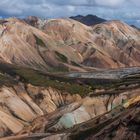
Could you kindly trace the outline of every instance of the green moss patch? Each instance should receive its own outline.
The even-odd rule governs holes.
[[[71,63],[73,66],[82,67],[80,65],[73,61],[71,61]]]
[[[55,51],[55,53],[58,59],[63,62],[66,63],[68,62],[68,58],[64,55],[60,53],[57,51]]]
[[[50,87],[63,91],[73,94],[81,94],[79,95],[84,96],[88,94],[91,90],[85,85],[81,85],[77,83],[70,79],[59,77],[57,77],[53,75],[48,74],[35,70],[28,68],[21,67],[8,64],[4,64],[0,63],[0,72],[2,73],[6,73],[11,76],[14,77],[18,76],[20,81],[26,83],[31,83],[33,85],[37,86]],[[1,79],[0,81],[3,81],[3,85],[5,83],[8,78],[6,79]]]
[[[34,34],[35,40],[36,40],[36,44],[43,47],[46,47],[46,45],[43,40],[38,37]]]
[[[4,85],[6,86],[10,86],[10,87],[18,83],[17,82],[17,81],[7,76],[3,75],[0,74],[0,87]]]
[[[58,66],[52,66],[50,70],[48,71],[51,72],[69,72],[68,66],[67,68],[64,64],[58,64]]]

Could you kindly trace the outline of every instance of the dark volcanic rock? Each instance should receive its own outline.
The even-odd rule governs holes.
[[[139,132],[140,126],[140,102],[136,102],[138,103],[135,103],[126,109],[125,109],[122,107],[118,107],[108,113],[98,117],[94,119],[80,125],[74,128],[73,129],[72,133],[70,135],[70,139],[73,140],[80,138],[80,140],[139,140],[140,136],[140,130]]]
[[[78,21],[86,25],[90,26],[98,24],[106,21],[105,19],[100,18],[95,15],[91,15],[83,16],[80,15],[71,17],[70,18]]]

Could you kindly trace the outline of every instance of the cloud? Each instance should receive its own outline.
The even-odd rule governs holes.
[[[79,14],[85,15],[88,14],[94,14],[103,18],[110,19],[118,19],[130,22],[130,21],[135,23],[138,24],[140,19],[140,14],[139,10],[140,6],[139,0],[1,0],[0,3],[0,16],[5,17],[13,16],[20,17],[31,16],[29,15],[44,17],[62,17],[71,16]]]
[[[117,7],[122,5],[126,0],[95,0],[95,2],[98,6],[99,5],[110,7]]]

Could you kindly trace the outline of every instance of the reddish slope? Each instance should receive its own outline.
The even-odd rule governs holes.
[[[92,27],[89,27],[71,19],[59,19],[43,20],[35,18],[32,22],[35,20],[36,24],[32,23],[31,25],[34,25],[40,29],[38,29],[30,25],[19,19],[10,18],[5,20],[7,21],[0,25],[1,36],[0,41],[0,56],[1,60],[6,62],[11,63],[32,67],[40,69],[46,69],[49,71],[85,71],[90,69],[99,68],[114,68],[123,67],[140,66],[140,38],[139,40],[140,33],[139,31],[131,27],[126,24],[119,21],[112,21],[96,25]]]
[[[44,31],[55,40],[59,41],[66,45],[75,49],[75,51],[79,52],[82,57],[82,64],[89,66],[101,68],[109,68],[124,67],[135,66],[139,66],[140,54],[139,50],[140,42],[140,38],[139,40],[140,33],[139,31],[132,28],[126,24],[119,21],[115,21],[107,22],[103,24],[99,24],[93,27],[93,28],[85,26],[75,21],[68,19],[58,19],[56,20],[49,20],[44,27]]]

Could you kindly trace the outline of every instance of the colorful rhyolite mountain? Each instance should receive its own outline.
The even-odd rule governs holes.
[[[74,18],[56,19],[42,19],[35,17],[28,17],[25,19],[9,18],[0,20],[0,138],[3,140],[100,140],[119,140],[127,139],[138,140],[140,136],[139,130],[140,126],[140,50],[140,31],[120,21],[107,21],[101,20],[95,21],[91,21],[98,18],[90,15],[85,17],[79,16]]]
[[[114,68],[136,66],[140,66],[140,32],[136,29],[135,29],[124,23],[119,21],[110,21],[95,25],[96,26],[90,27],[82,24],[74,20],[68,18],[66,19],[57,19],[43,20],[33,17],[29,17],[26,24],[26,22],[20,19],[12,18],[1,20],[0,29],[0,60],[8,63],[15,64],[24,66],[31,67],[38,69],[42,68],[48,71],[88,71],[89,69],[102,68]],[[27,23],[31,23],[32,27]]]

